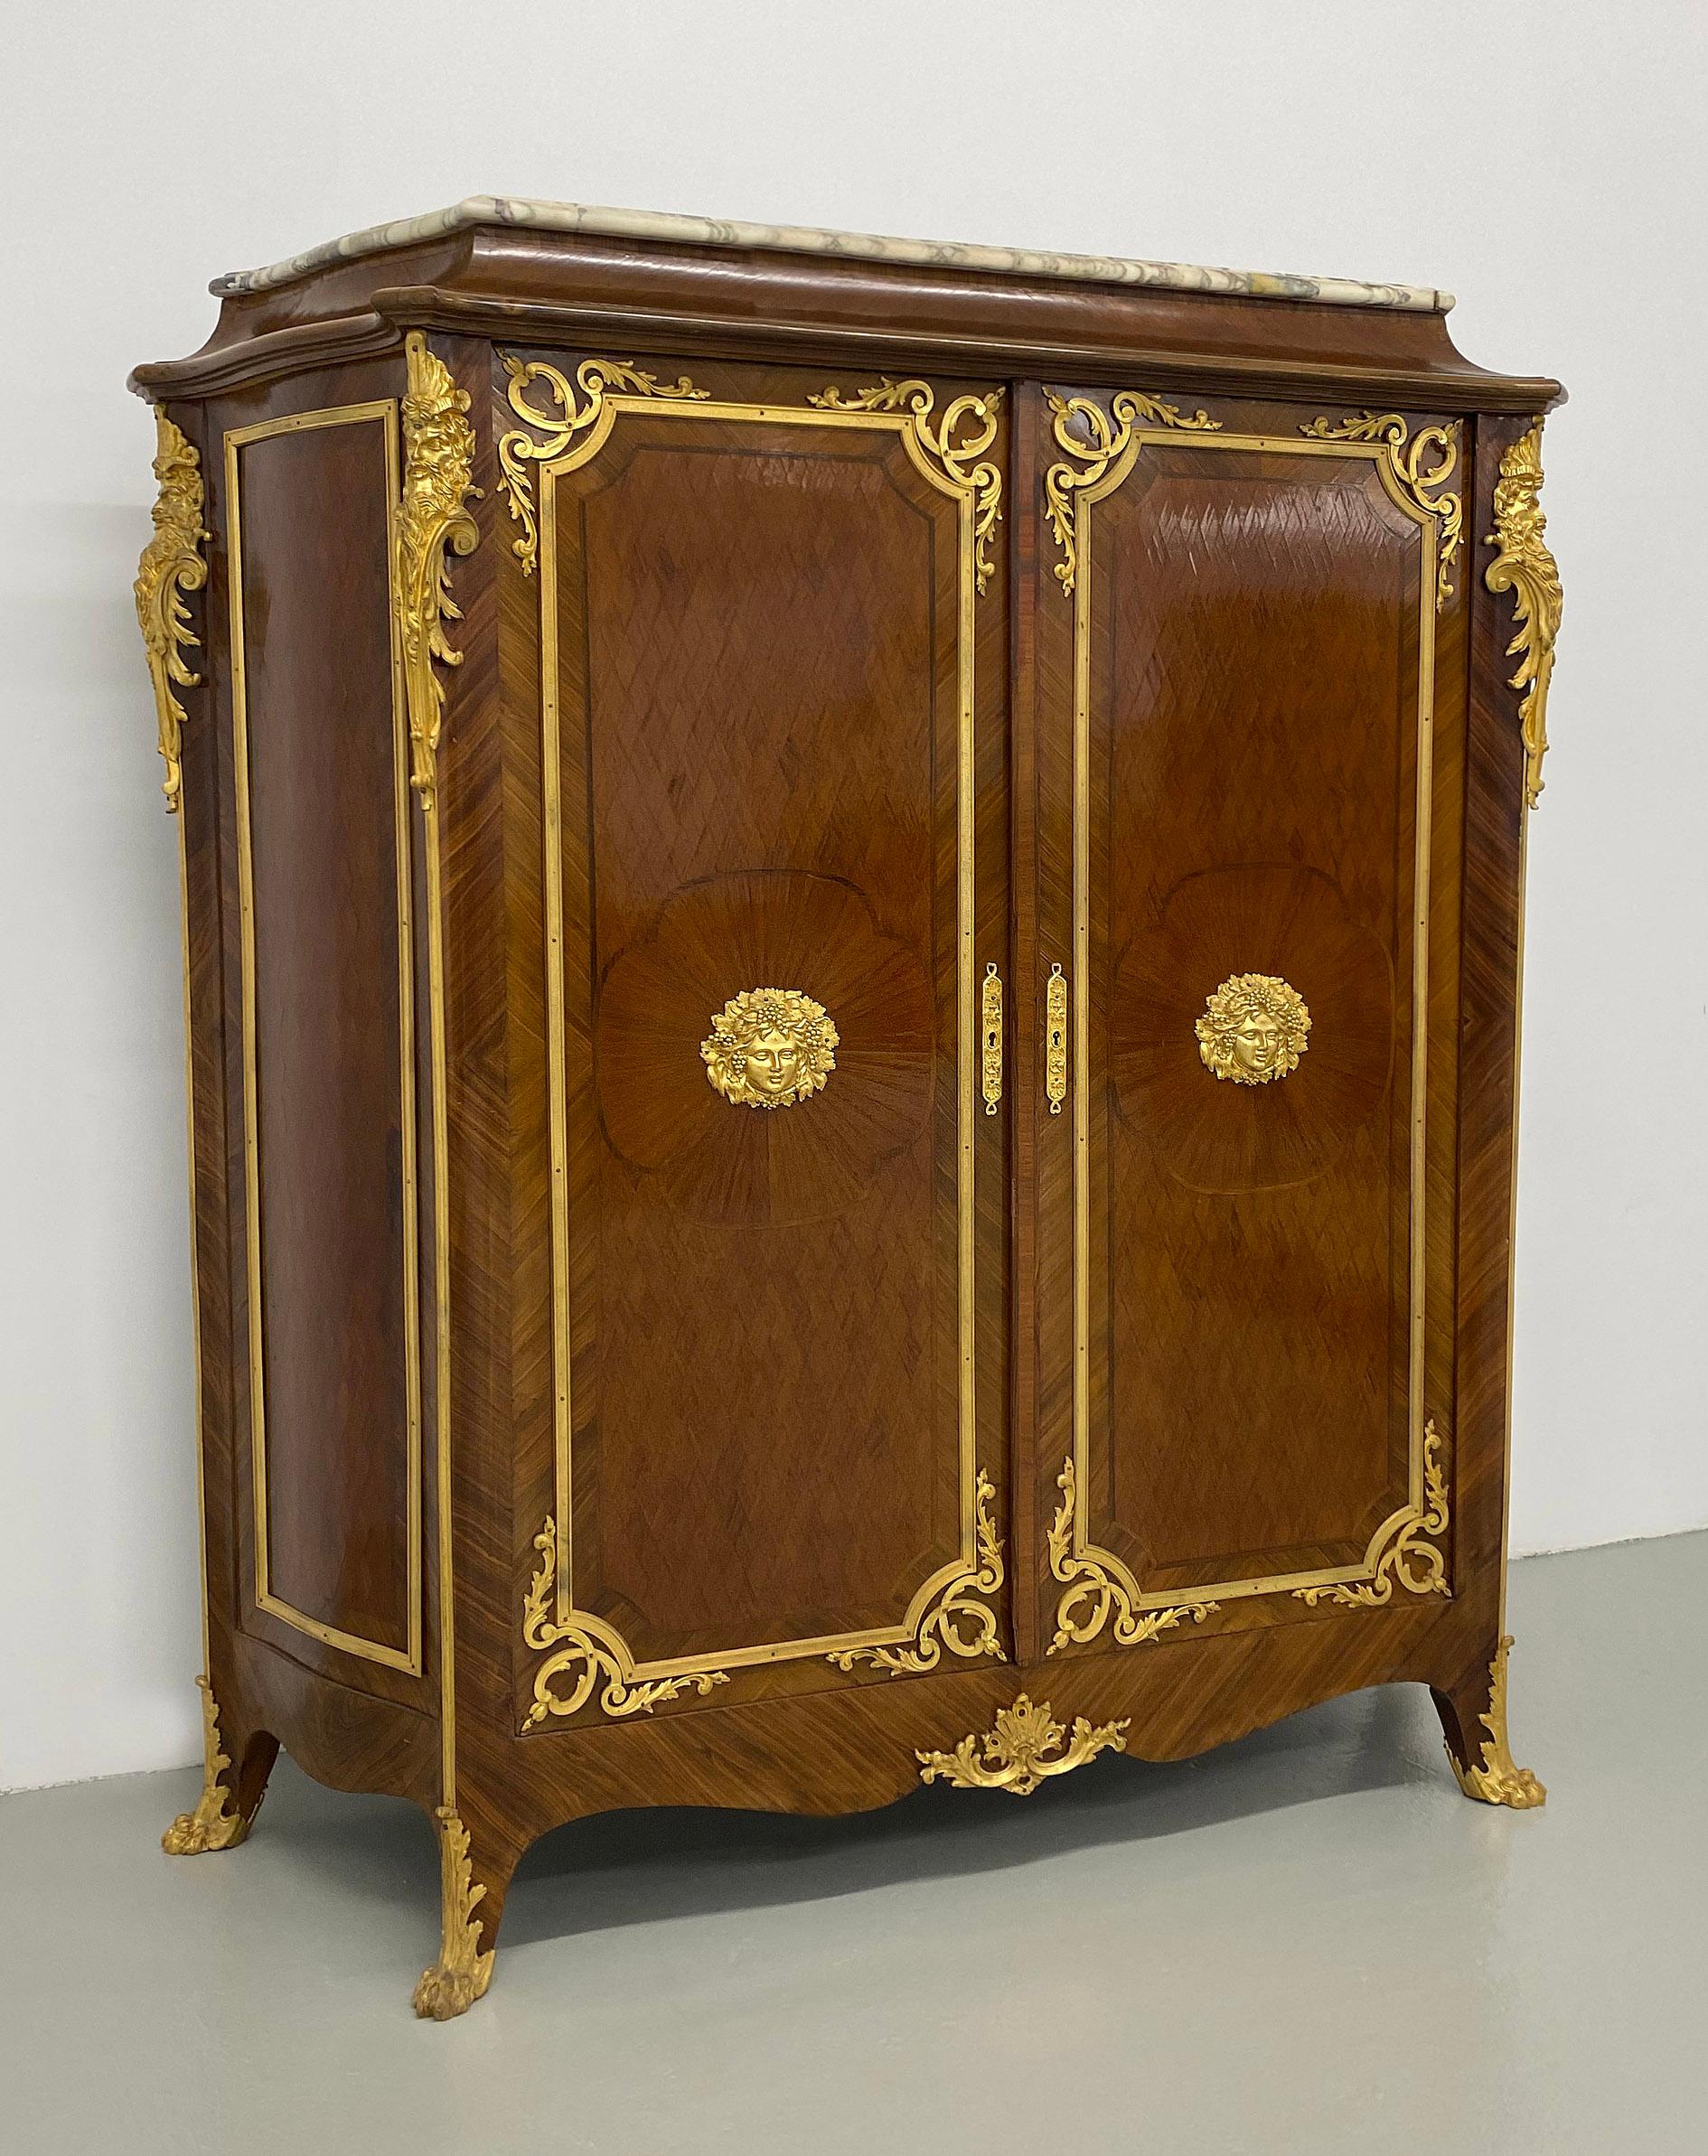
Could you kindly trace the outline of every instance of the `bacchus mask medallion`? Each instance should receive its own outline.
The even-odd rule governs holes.
[[[1311,1021],[1302,997],[1280,977],[1248,973],[1230,977],[1207,998],[1205,1014],[1195,1022],[1201,1059],[1215,1078],[1246,1085],[1265,1084],[1291,1073],[1306,1051]]]
[[[712,1019],[713,1032],[699,1046],[709,1083],[731,1102],[765,1110],[788,1106],[825,1087],[840,1037],[824,1008],[800,990],[763,988],[740,992]]]

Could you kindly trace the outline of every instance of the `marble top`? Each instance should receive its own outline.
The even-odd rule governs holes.
[[[1027,277],[1445,314],[1453,305],[1452,295],[1431,287],[1288,274],[1245,272],[1184,264],[898,238],[504,197],[474,196],[448,208],[368,228],[259,268],[231,272],[211,287],[221,297],[257,293],[322,268],[476,227],[504,227],[834,257]]]

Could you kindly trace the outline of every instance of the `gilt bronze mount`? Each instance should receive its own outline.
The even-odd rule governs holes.
[[[1304,1000],[1285,980],[1271,975],[1247,973],[1231,976],[1214,991],[1195,1026],[1202,1062],[1216,1079],[1249,1086],[1261,1085],[1284,1078],[1296,1069],[1307,1047],[1311,1020]]]
[[[823,1089],[835,1066],[834,1051],[839,1044],[838,1030],[822,1006],[801,990],[763,988],[738,992],[711,1021],[713,1031],[699,1046],[710,1083],[731,1103],[768,1110],[790,1106]]]

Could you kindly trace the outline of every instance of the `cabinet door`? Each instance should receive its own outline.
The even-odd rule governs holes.
[[[1000,402],[933,385],[735,370],[690,358],[643,370],[593,355],[503,355],[502,472],[521,532],[511,595],[539,611],[553,1425],[549,1462],[523,1461],[518,1517],[540,1531],[518,1678],[524,1727],[888,1678],[1000,1651],[1004,1621],[1006,1167],[1002,1119],[982,1112],[980,983],[1007,959],[1003,595],[993,554]]]
[[[1046,398],[1040,416],[1049,535],[1038,606],[1045,801],[1058,801],[1060,887],[1046,892],[1044,961],[1059,968],[1066,1031],[1066,1089],[1042,1140],[1056,1176],[1043,1272],[1065,1289],[1046,1310],[1046,1351],[1061,1379],[1039,1478],[1048,1517],[1043,1645],[1141,1645],[1164,1632],[1260,1622],[1448,1590],[1459,768],[1463,694],[1458,431],[1397,416],[1177,404],[1131,391]]]

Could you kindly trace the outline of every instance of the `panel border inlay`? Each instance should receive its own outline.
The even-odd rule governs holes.
[[[1330,1591],[1379,1581],[1397,1549],[1435,1516],[1433,1427],[1424,1417],[1425,1167],[1435,662],[1438,612],[1449,595],[1444,558],[1457,549],[1462,510],[1458,495],[1433,492],[1457,461],[1457,428],[1425,427],[1408,444],[1404,421],[1373,414],[1340,431],[1326,418],[1301,424],[1296,436],[1228,431],[1201,410],[1187,417],[1140,391],[1116,392],[1107,415],[1093,399],[1045,391],[1062,461],[1045,470],[1045,509],[1063,557],[1054,572],[1074,601],[1072,865],[1074,1127],[1073,1449],[1057,1481],[1065,1501],[1048,1538],[1053,1576],[1062,1586],[1050,1653],[1093,1639],[1113,1616],[1118,1642],[1125,1626],[1136,1643],[1233,1600],[1285,1592],[1313,1603],[1320,1594],[1345,1603],[1366,1598]],[[1182,449],[1365,460],[1375,470],[1386,496],[1418,528],[1422,548],[1418,618],[1417,738],[1412,910],[1412,1027],[1409,1264],[1408,1488],[1406,1501],[1377,1526],[1359,1563],[1145,1592],[1119,1556],[1091,1540],[1087,1495],[1090,1458],[1090,1100],[1086,1084],[1091,1030],[1091,671],[1093,509],[1121,488],[1147,445]],[[1451,1593],[1444,1572],[1412,1591]],[[1166,1621],[1146,1629],[1148,1613],[1161,1613]],[[1439,1514],[1446,1530],[1445,1485]]]
[[[560,368],[500,351],[512,412],[542,431],[548,423],[520,392],[540,382],[567,417],[542,444],[506,435],[500,454],[507,475],[538,471],[538,504],[528,499],[523,537],[513,545],[525,574],[539,570],[553,1374],[553,1505],[534,1544],[553,1574],[549,1598],[537,1572],[524,1598],[523,1639],[530,1653],[556,1650],[534,1673],[525,1729],[587,1703],[603,1670],[596,1702],[607,1716],[646,1711],[690,1686],[701,1694],[738,1669],[818,1656],[845,1670],[867,1659],[896,1674],[938,1665],[943,1654],[1005,1659],[994,1612],[979,1600],[1002,1584],[1002,1546],[990,1510],[994,1490],[977,1460],[974,1144],[981,1064],[974,905],[975,613],[990,566],[988,549],[999,512],[1000,470],[982,454],[995,442],[1000,389],[955,395],[934,423],[935,390],[922,380],[891,380],[846,395],[833,383],[799,404],[716,398],[684,377],[669,387],[624,363],[587,356],[574,368],[582,399]],[[556,483],[595,458],[625,414],[641,412],[686,426],[714,423],[886,433],[899,438],[915,470],[958,505],[956,782],[956,1174],[959,1552],[921,1584],[897,1624],[817,1636],[756,1643],[678,1656],[637,1661],[613,1626],[576,1606],[571,1538],[573,1485],[568,1128],[565,1093],[564,921]],[[568,1694],[555,1692],[551,1682],[573,1668]]]
[[[411,802],[412,741],[406,694],[398,588],[399,530],[401,488],[399,402],[394,397],[291,414],[224,432],[223,452],[239,885],[249,1365],[249,1369],[255,1607],[265,1615],[343,1653],[418,1677],[423,1673],[422,1417]],[[407,1647],[402,1650],[327,1624],[296,1608],[274,1591],[270,1571],[263,1324],[256,1021],[256,963],[241,522],[241,451],[256,443],[284,436],[374,422],[381,426],[384,459],[397,875],[406,1443]]]

